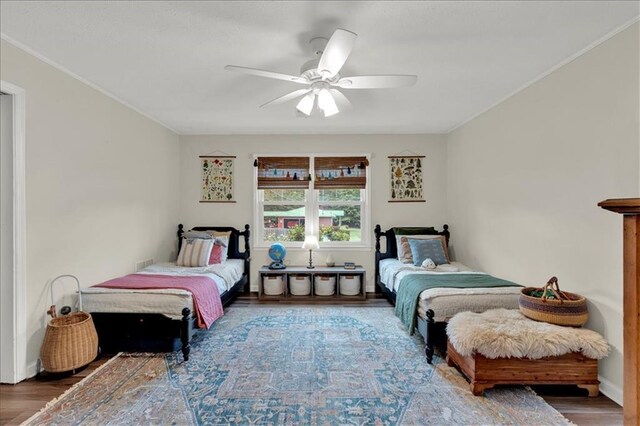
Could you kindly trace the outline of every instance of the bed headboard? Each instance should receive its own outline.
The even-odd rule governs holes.
[[[197,226],[190,229],[197,231],[208,231],[231,232],[229,239],[228,258],[235,259],[244,259],[244,272],[247,276],[248,280],[250,269],[250,248],[249,244],[250,232],[250,227],[247,223],[244,227],[244,231],[240,231],[234,227],[220,226]],[[180,250],[185,230],[183,224],[179,224],[177,233],[178,239],[178,254]],[[244,251],[240,251],[241,247],[243,247]]]
[[[449,226],[446,224],[443,225],[443,231],[439,231],[432,227],[399,227],[391,228],[386,231],[382,231],[379,223],[374,230],[376,242],[375,247],[375,276],[376,284],[379,284],[379,262],[384,259],[391,258],[397,258],[397,248],[396,235],[394,229],[400,229],[408,231],[412,234],[417,235],[440,235],[445,236],[448,245],[450,237]],[[381,237],[385,237],[385,252],[381,252],[381,245],[380,241]]]

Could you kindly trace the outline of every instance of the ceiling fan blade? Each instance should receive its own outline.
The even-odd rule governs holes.
[[[357,36],[355,33],[341,29],[337,29],[327,43],[318,64],[318,71],[324,78],[328,78],[332,77],[338,73],[346,61],[355,43]]]
[[[373,76],[363,76],[343,77],[334,85],[344,89],[369,89],[392,88],[413,86],[417,80],[417,76],[413,75],[375,75]]]
[[[330,87],[329,91],[333,96],[335,100],[337,105],[339,106],[340,110],[350,109],[354,107],[353,106],[346,96],[338,90]]]
[[[304,78],[292,75],[285,74],[281,73],[258,69],[232,65],[224,66],[226,70],[241,72],[247,74],[263,77],[282,80],[289,81],[302,84],[308,84],[309,82]]]
[[[268,102],[259,107],[268,107],[280,105],[296,98],[304,95],[312,91],[312,89],[300,89],[282,96]]]

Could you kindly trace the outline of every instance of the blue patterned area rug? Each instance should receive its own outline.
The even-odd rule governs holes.
[[[184,364],[179,353],[165,355],[121,354],[76,385],[29,420],[28,424],[148,424],[321,425],[420,425],[479,424],[564,425],[570,423],[528,387],[507,387],[488,390],[484,398],[472,396],[465,378],[437,357],[432,367],[426,363],[420,338],[409,336],[390,308],[306,307],[253,307],[230,307],[208,332],[197,333],[192,344],[191,359]]]

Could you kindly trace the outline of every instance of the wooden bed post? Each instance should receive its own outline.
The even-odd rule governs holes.
[[[376,243],[375,244],[375,264],[374,287],[374,293],[380,293],[379,284],[379,272],[380,250],[380,244],[381,228],[378,223],[375,227],[374,231]]]
[[[443,227],[443,231],[439,233],[444,236],[445,236],[447,244],[448,246],[450,237],[449,226],[448,224],[444,224]]]
[[[434,348],[435,324],[434,318],[435,314],[432,309],[428,309],[425,314],[426,314],[426,328],[425,349],[425,353],[427,360],[427,364],[432,364],[433,357],[434,353]]]
[[[184,229],[183,224],[179,224],[178,227],[177,235],[178,239],[178,255],[179,253],[181,248],[183,233],[184,235]]]
[[[623,359],[624,377],[623,402],[624,425],[638,425],[640,421],[640,239],[638,234],[640,230],[640,198],[629,198],[625,199],[608,199],[597,204],[604,209],[624,215],[623,224],[623,245],[624,249],[623,256],[624,279],[623,325],[624,343]]]
[[[250,277],[250,243],[249,245],[250,237],[250,228],[249,224],[245,224],[244,229],[244,248],[245,252],[244,265],[244,270],[246,271],[247,283],[245,284],[244,293],[249,295],[250,291],[250,286],[251,282]]]
[[[182,350],[184,361],[189,361],[190,346],[191,324],[190,318],[191,312],[190,308],[185,307],[182,311],[181,330],[181,336]]]

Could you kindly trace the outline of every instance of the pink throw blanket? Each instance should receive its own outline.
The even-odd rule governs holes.
[[[204,276],[181,276],[146,274],[130,274],[125,276],[113,279],[94,286],[98,287],[120,289],[179,289],[188,291],[192,294],[192,298],[198,327],[202,328],[204,325],[208,329],[213,322],[223,315],[223,309],[217,285],[212,278]]]

